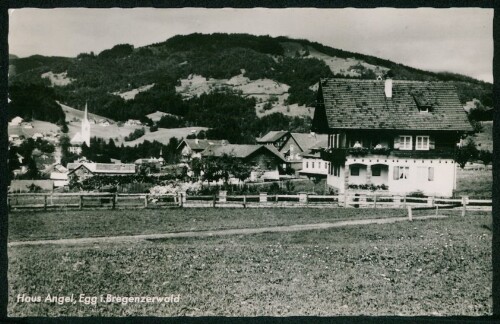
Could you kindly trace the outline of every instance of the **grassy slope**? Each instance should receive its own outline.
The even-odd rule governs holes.
[[[200,239],[184,239],[116,245],[18,247],[9,249],[9,300],[8,311],[10,316],[110,316],[147,315],[151,316],[202,315],[249,316],[268,315],[476,315],[491,314],[491,230],[491,217],[485,215],[449,219],[334,229],[330,230]],[[180,293],[180,302],[176,304],[146,304],[112,305],[99,303],[95,306],[79,304],[67,305],[15,303],[16,294],[40,295],[44,297],[49,292],[60,296],[83,293],[89,295],[110,294],[122,296],[161,296]]]

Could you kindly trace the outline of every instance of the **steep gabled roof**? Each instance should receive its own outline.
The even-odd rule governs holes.
[[[267,150],[269,151],[283,161],[285,160],[281,153],[273,146],[267,145],[259,145],[237,144],[228,144],[226,145],[214,146],[206,147],[208,148],[201,153],[204,156],[215,156],[219,157],[224,155],[228,155],[239,158],[246,158],[261,149]]]
[[[135,164],[123,164],[101,163],[68,163],[69,173],[74,173],[78,168],[84,167],[93,173],[104,174],[135,174]]]
[[[307,151],[312,148],[326,147],[327,145],[328,139],[328,135],[324,134],[301,133],[291,133],[291,135],[295,140],[302,150],[303,151]]]
[[[178,149],[184,142],[191,150],[196,151],[202,151],[206,149],[208,147],[212,145],[216,145],[214,146],[225,144],[223,143],[228,143],[227,140],[218,140],[198,139],[185,139],[179,144]]]
[[[392,98],[386,98],[384,90],[385,81],[373,80],[343,79],[322,79],[320,83],[324,106],[324,114],[315,114],[315,118],[326,118],[329,128],[352,129],[436,130],[463,131],[473,131],[460,102],[455,88],[452,84],[444,82],[427,82],[394,80],[392,87]],[[419,106],[423,104],[430,106],[430,111],[426,113],[419,112]]]
[[[269,143],[274,142],[278,140],[282,137],[288,133],[288,131],[271,131],[262,137],[257,139],[257,142],[260,143]]]

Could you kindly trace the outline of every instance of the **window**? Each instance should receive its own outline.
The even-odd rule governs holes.
[[[340,175],[340,167],[341,166],[337,165],[333,167],[333,175],[339,177]]]
[[[400,136],[399,147],[400,150],[412,150],[412,136]]]
[[[428,170],[428,181],[434,181],[434,167],[429,167]]]
[[[393,179],[395,180],[399,180],[408,179],[409,175],[409,167],[407,166],[395,166],[394,168]]]
[[[359,176],[359,172],[360,170],[359,166],[351,166],[350,169],[350,175],[353,176]]]
[[[309,163],[308,162],[304,163],[306,164],[306,169],[309,168]]]
[[[379,165],[375,165],[371,167],[372,171],[372,176],[381,176],[381,167]]]
[[[340,134],[330,134],[328,137],[328,146],[332,148],[339,148],[340,140]]]
[[[416,136],[416,150],[429,150],[429,136]]]
[[[326,162],[324,164],[326,170],[328,167],[328,163]]]
[[[315,162],[312,162],[312,167],[314,170],[315,166]]]

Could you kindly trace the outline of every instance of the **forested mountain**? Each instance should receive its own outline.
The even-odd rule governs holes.
[[[271,129],[289,128],[299,130],[307,127],[308,118],[292,117],[296,105],[314,106],[314,85],[323,77],[348,77],[373,79],[390,69],[396,79],[451,81],[457,86],[462,103],[477,98],[483,107],[492,107],[492,85],[469,77],[450,73],[433,73],[412,68],[383,59],[333,48],[305,40],[290,39],[285,37],[254,36],[245,34],[192,34],[185,36],[175,36],[163,42],[137,48],[127,44],[120,44],[99,53],[83,53],[74,58],[33,56],[26,58],[10,57],[10,85],[17,89],[33,84],[53,89],[53,97],[66,105],[82,109],[87,101],[90,112],[116,120],[140,119],[156,110],[180,116],[177,126],[210,126],[212,136],[247,142],[261,133]],[[205,94],[187,96],[180,89],[181,83],[190,87],[194,81],[190,81],[193,74],[214,81],[206,86]],[[262,109],[272,109],[272,100],[285,107],[290,116],[272,114],[261,118],[256,117],[256,107],[263,107],[267,100],[269,104]],[[277,97],[267,92],[267,86],[253,82],[260,79],[268,80],[268,84],[275,82],[279,87],[287,89],[287,93]],[[133,91],[137,94],[125,100],[120,94]],[[234,85],[235,76],[246,81]],[[136,90],[150,84],[145,92]]]

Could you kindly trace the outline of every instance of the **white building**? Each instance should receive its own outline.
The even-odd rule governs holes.
[[[8,125],[11,126],[17,126],[22,125],[20,124],[24,121],[22,117],[17,116],[15,117],[10,121]]]
[[[404,194],[420,191],[427,195],[444,196],[451,197],[456,186],[456,164],[453,159],[456,145],[465,134],[473,131],[452,84],[441,82],[430,82],[379,80],[325,79],[320,81],[316,108],[312,125],[314,131],[329,134],[327,148],[319,156],[330,163],[326,183],[340,192],[368,189],[386,190],[391,193]]]
[[[72,146],[70,147],[70,151],[74,153],[80,154],[81,152],[81,146],[84,142],[89,148],[90,144],[90,132],[91,134],[90,127],[90,123],[88,117],[88,108],[86,103],[85,107],[84,116],[81,122],[81,131],[76,133],[70,142]]]
[[[302,168],[299,172],[299,174],[310,176],[315,176],[326,177],[328,173],[329,167],[329,162],[322,159],[319,152],[314,150],[313,151],[302,155]]]

